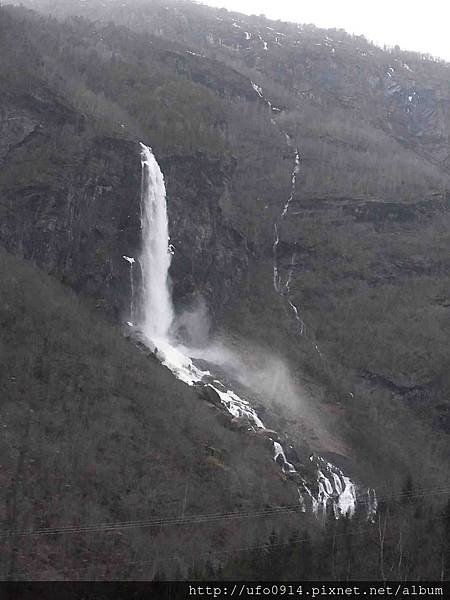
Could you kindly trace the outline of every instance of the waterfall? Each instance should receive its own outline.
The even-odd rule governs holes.
[[[141,193],[141,213],[142,247],[139,262],[141,270],[142,286],[140,297],[139,316],[137,326],[144,338],[145,343],[152,349],[159,360],[173,372],[175,376],[190,385],[202,379],[203,374],[182,351],[171,338],[170,331],[174,316],[174,310],[172,301],[168,274],[174,247],[170,243],[167,208],[166,191],[163,174],[151,149],[141,142],[141,164],[142,170]]]
[[[178,345],[171,337],[170,332],[174,317],[168,274],[173,251],[169,237],[166,192],[163,174],[151,149],[141,143],[142,186],[141,202],[142,249],[138,260],[141,270],[142,285],[139,310],[137,312],[134,300],[134,290],[133,269],[135,258],[124,255],[123,257],[130,265],[131,290],[132,294],[131,314],[139,313],[137,329],[144,336],[144,343],[149,346],[160,361],[180,380],[191,386],[195,384],[211,390],[225,409],[234,419],[243,419],[247,428],[255,431],[267,429],[248,400],[239,396],[218,379],[214,379],[212,374],[197,367],[190,358],[191,350]],[[310,498],[312,511],[318,516],[319,504],[325,517],[328,501],[333,502],[334,513],[336,518],[342,515],[353,515],[357,502],[354,483],[338,469],[320,457],[316,459],[318,495],[315,497],[304,480],[296,470],[295,466],[287,461],[282,444],[268,436],[273,443],[274,459],[280,466],[283,472],[293,478],[300,478],[304,490]],[[302,492],[298,486],[299,500],[302,512],[306,509]],[[334,477],[335,489],[331,482],[321,469],[325,469]],[[278,283],[278,273],[274,269],[274,281]],[[344,490],[341,484],[341,476],[344,483]],[[296,311],[296,307],[291,303],[292,308]],[[129,321],[130,327],[135,325]]]
[[[169,332],[173,319],[173,308],[169,286],[168,273],[171,261],[171,257],[168,224],[166,192],[163,174],[150,148],[141,143],[142,183],[141,202],[142,251],[139,259],[142,275],[142,320],[141,327],[144,335],[156,345],[168,343],[169,338]]]

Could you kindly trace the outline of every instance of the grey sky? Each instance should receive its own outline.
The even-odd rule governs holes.
[[[268,18],[305,23],[313,23],[319,27],[333,27],[342,28],[350,33],[363,34],[370,40],[380,45],[386,44],[392,46],[397,44],[403,49],[428,53],[450,61],[450,0],[275,0],[201,0],[202,3],[250,14],[265,14]]]

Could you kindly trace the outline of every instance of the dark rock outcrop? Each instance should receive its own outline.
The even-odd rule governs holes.
[[[93,298],[95,303],[115,319],[130,319],[131,265],[123,256],[138,258],[141,245],[140,217],[141,175],[139,148],[137,142],[91,134],[82,117],[46,93],[45,101],[36,95],[0,96],[0,111],[2,115],[0,156],[2,171],[0,179],[1,201],[0,241],[9,250],[31,260],[84,295]],[[199,154],[194,156],[165,156],[159,160],[167,182],[170,229],[175,251],[171,272],[174,283],[174,299],[177,304],[185,306],[200,295],[208,303],[211,314],[219,315],[246,267],[246,243],[242,236],[226,223],[220,208],[221,195],[227,193],[227,182],[233,167]],[[135,289],[139,287],[139,268],[137,262],[134,267]]]
[[[166,180],[171,241],[175,250],[170,272],[173,282],[173,297],[176,305],[185,306],[196,300],[200,294],[206,302],[213,316],[217,317],[232,297],[236,283],[241,280],[247,266],[247,246],[245,238],[227,222],[220,207],[222,196],[228,194],[228,182],[233,170],[233,164],[224,164],[200,154],[194,156],[172,157],[164,157],[159,161]]]
[[[9,150],[3,161],[1,188],[1,211],[0,240],[7,249],[31,260],[78,291],[91,297],[110,314],[117,318],[125,313],[129,300],[129,264],[122,258],[123,254],[136,255],[140,242],[140,215],[139,206],[140,167],[137,146],[130,142],[101,137],[84,140],[77,136],[70,121],[64,120],[62,126],[68,128],[67,143],[62,143],[59,131],[61,124],[51,120],[51,112],[43,122],[38,112],[31,108],[16,118],[22,124],[15,132],[9,131]],[[53,169],[47,162],[50,153],[56,162]],[[83,144],[81,149],[75,147],[76,142]],[[38,134],[25,133],[30,129]]]
[[[210,385],[200,386],[199,392],[199,396],[206,401],[211,404],[217,407],[222,409],[223,407],[220,397],[214,389]]]

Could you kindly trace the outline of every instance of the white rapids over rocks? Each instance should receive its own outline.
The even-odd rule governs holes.
[[[280,443],[275,441],[274,444],[274,460],[282,467],[283,472],[296,473],[296,469],[292,464],[287,461],[284,451]]]
[[[151,149],[141,143],[142,186],[141,205],[142,251],[138,260],[142,276],[142,290],[140,300],[140,318],[136,328],[143,336],[143,341],[163,364],[180,380],[190,386],[197,384],[212,388],[219,398],[224,408],[235,418],[245,420],[250,430],[256,431],[267,429],[250,403],[225,386],[221,381],[212,378],[211,372],[199,369],[187,354],[189,350],[173,341],[170,331],[174,318],[174,311],[170,292],[169,271],[174,247],[170,243],[165,184],[162,172]],[[319,457],[311,457],[317,475],[315,484],[307,482],[287,458],[281,443],[269,437],[273,444],[274,460],[285,474],[297,482],[300,508],[303,513],[309,503],[315,515],[326,515],[330,506],[336,519],[344,515],[353,516],[357,500],[355,485],[339,468]],[[375,490],[369,495],[371,518],[376,510]],[[124,259],[133,267],[135,260],[124,255]],[[298,153],[296,153],[295,172],[299,165]],[[259,86],[254,85],[255,91],[262,97]],[[292,183],[294,188],[296,171]]]
[[[317,493],[315,497],[311,490],[303,479],[303,487],[312,504],[312,510],[317,517],[320,513],[324,518],[330,508],[336,519],[345,516],[352,517],[355,512],[358,500],[357,501],[356,487],[349,477],[345,476],[341,469],[319,456],[315,457],[311,455],[310,459],[317,468]]]

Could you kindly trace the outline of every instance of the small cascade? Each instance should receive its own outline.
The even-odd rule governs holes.
[[[356,504],[357,500],[355,487],[352,481],[347,477],[343,476],[344,484],[345,486],[343,491],[339,497],[339,503],[338,505],[340,510],[343,515],[353,516],[356,508]]]
[[[332,511],[335,518],[337,519],[343,516],[347,516],[352,517],[355,512],[358,500],[357,501],[356,487],[349,477],[345,476],[341,469],[319,456],[314,458],[313,454],[310,459],[316,469],[317,477],[316,481],[317,493],[313,494],[312,486],[307,483],[305,479],[302,479],[302,486],[304,491],[311,502],[311,508],[316,515],[320,512],[323,518],[328,514],[328,508]]]
[[[304,499],[301,493],[299,488],[296,490],[298,491],[299,501],[301,512],[305,513],[306,511],[306,507]]]
[[[299,332],[301,336],[303,335],[305,328],[304,322],[300,316],[299,312],[297,308],[292,299],[290,292],[290,286],[293,279],[293,275],[296,264],[296,252],[294,251],[290,264],[290,267],[288,272],[288,276],[286,280],[285,287],[285,293],[287,300],[288,304],[292,310],[299,327]]]
[[[367,517],[370,522],[375,522],[376,513],[377,515],[378,503],[376,493],[374,488],[370,488],[367,490],[368,502],[368,515]]]
[[[333,487],[329,480],[323,474],[319,469],[318,474],[318,476],[319,480],[323,482],[326,490],[326,492],[330,497],[333,493]]]
[[[312,511],[315,516],[318,516],[319,503],[317,499],[313,496],[312,492],[306,484],[306,482],[303,482],[303,488],[307,495],[308,495],[311,502],[311,507]],[[300,495],[302,495],[301,494],[300,490],[298,490]],[[304,505],[304,501],[303,499],[303,503]]]
[[[275,441],[274,444],[274,458],[275,462],[281,466],[283,472],[296,473],[296,469],[292,464],[287,461],[284,451],[280,443]]]
[[[272,249],[273,253],[273,285],[276,292],[280,294],[280,279],[277,260],[277,253],[279,241],[278,225],[275,222],[274,227],[274,241]]]
[[[288,147],[294,152],[294,160],[293,169],[291,175],[291,181],[290,192],[280,215],[274,224],[274,241],[272,246],[273,262],[273,282],[274,290],[279,294],[285,295],[287,303],[294,316],[299,326],[299,334],[303,336],[305,329],[305,324],[301,316],[298,308],[294,302],[290,292],[290,285],[293,278],[293,272],[295,268],[295,257],[291,262],[286,283],[283,289],[282,285],[280,271],[278,264],[278,259],[279,233],[282,222],[288,215],[290,205],[295,196],[297,184],[297,177],[300,172],[301,159],[299,149],[293,146],[290,135],[280,127],[272,116],[271,122],[284,136]],[[272,113],[281,112],[277,108],[273,106],[272,102],[264,96],[262,87],[251,81],[252,87],[257,94],[268,106]],[[314,348],[323,360],[323,356],[315,343]]]
[[[129,263],[130,267],[130,290],[131,294],[130,298],[130,320],[126,322],[129,326],[133,326],[135,321],[135,305],[134,307],[135,299],[134,274],[134,268],[135,260],[133,257],[129,257],[124,255],[122,258]]]
[[[283,218],[287,215],[289,208],[290,204],[294,197],[296,189],[296,182],[297,176],[300,171],[300,157],[298,149],[296,147],[295,152],[295,157],[294,168],[292,172],[291,179],[291,189],[290,194],[286,202],[280,217]],[[287,142],[290,148],[291,146],[290,141],[290,137],[286,133],[286,139],[289,141]]]
[[[285,290],[286,294],[289,294],[290,290],[290,285],[292,281],[293,277],[294,269],[296,265],[296,259],[297,255],[296,251],[294,251],[290,263],[290,267],[288,273],[288,275],[285,286]]]
[[[318,484],[318,492],[317,499],[322,511],[322,515],[325,517],[327,512],[327,504],[330,497],[326,491],[322,482],[319,479]]]
[[[343,490],[340,478],[339,479],[339,475],[334,472],[332,472],[332,475],[334,483],[335,488],[338,494],[341,495]]]
[[[222,391],[218,386],[221,383],[217,381],[216,386],[209,384],[209,385],[219,396],[223,404],[232,415],[237,418],[246,418],[257,429],[265,429],[264,424],[258,416],[256,412],[251,406],[249,402],[241,398],[231,390]]]

